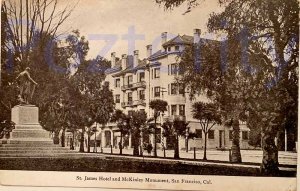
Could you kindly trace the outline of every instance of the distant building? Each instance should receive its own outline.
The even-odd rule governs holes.
[[[193,36],[183,35],[179,35],[167,41],[167,32],[162,33],[161,38],[161,49],[152,53],[152,45],[146,46],[147,52],[147,59],[139,59],[139,51],[135,50],[132,55],[123,54],[120,60],[116,62],[116,53],[111,53],[111,59],[112,67],[106,71],[106,81],[108,81],[113,92],[116,108],[122,110],[127,114],[134,110],[143,110],[147,113],[149,117],[153,116],[153,112],[149,107],[149,101],[156,99],[160,99],[168,102],[168,111],[161,115],[158,121],[157,144],[158,148],[164,146],[168,149],[172,149],[172,137],[162,137],[162,130],[160,126],[165,120],[172,120],[178,118],[189,122],[189,128],[187,131],[191,133],[196,133],[196,138],[193,140],[188,140],[188,145],[189,149],[193,147],[202,148],[204,144],[204,134],[201,129],[199,122],[193,118],[191,112],[193,102],[198,101],[209,101],[205,96],[199,96],[192,102],[189,98],[189,94],[183,84],[176,84],[174,81],[176,76],[180,75],[177,65],[178,54],[183,51],[185,47],[200,41],[212,43],[218,43],[217,41],[201,38],[201,31],[195,28]],[[231,147],[231,128],[216,125],[208,134],[208,148],[227,148]],[[117,147],[120,140],[120,134],[116,125],[111,123],[101,132],[101,144],[104,148],[110,146]],[[240,125],[241,131],[241,149],[248,149],[249,130],[244,123]],[[131,135],[124,137],[123,145],[126,147],[131,147]],[[186,146],[184,137],[181,137],[179,147],[183,150]],[[148,137],[144,137],[143,141],[153,143],[153,136],[151,135]]]

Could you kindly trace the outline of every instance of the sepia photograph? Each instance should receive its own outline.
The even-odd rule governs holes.
[[[285,190],[294,191],[297,187],[298,140],[299,44],[299,1],[295,0],[1,0],[1,56],[0,79],[0,186],[49,186],[152,190]]]

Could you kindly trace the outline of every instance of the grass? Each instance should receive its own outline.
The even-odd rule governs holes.
[[[22,170],[45,171],[68,171],[91,172],[115,172],[138,173],[146,173],[169,174],[179,174],[202,175],[215,175],[238,176],[260,176],[259,169],[253,168],[230,166],[222,166],[211,164],[202,165],[182,164],[181,162],[162,160],[164,161],[144,161],[137,159],[130,159],[125,157],[117,158],[113,156],[108,156],[104,158],[55,158],[0,158],[0,169],[5,170]],[[295,177],[297,172],[281,171],[279,176],[286,177]]]

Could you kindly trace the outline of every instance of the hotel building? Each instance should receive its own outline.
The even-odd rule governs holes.
[[[187,145],[184,136],[180,137],[179,145],[180,149],[185,149],[186,145],[190,149],[194,147],[199,148],[203,148],[204,144],[204,134],[201,129],[199,122],[192,117],[192,104],[197,101],[209,101],[205,96],[198,96],[192,102],[189,98],[189,94],[183,85],[178,85],[175,81],[175,77],[180,75],[177,66],[179,53],[183,51],[185,47],[201,41],[211,43],[218,43],[217,41],[201,38],[201,31],[195,28],[193,36],[184,35],[180,35],[168,40],[168,36],[167,32],[161,33],[161,41],[160,50],[152,53],[152,45],[146,45],[147,58],[143,59],[139,59],[139,51],[135,50],[132,55],[122,54],[120,60],[116,61],[116,52],[111,53],[111,67],[106,72],[106,77],[105,81],[108,81],[113,92],[116,108],[123,110],[124,114],[128,114],[134,110],[144,110],[150,118],[153,116],[153,112],[149,105],[150,100],[160,99],[168,102],[167,112],[163,113],[158,119],[157,146],[159,148],[163,146],[167,149],[172,149],[172,137],[162,137],[162,131],[161,124],[168,119],[172,121],[176,118],[189,122],[189,126],[187,132],[196,134],[196,138],[187,140]],[[220,125],[216,125],[208,132],[208,148],[212,149],[231,148],[231,129]],[[120,140],[120,134],[115,124],[111,123],[101,132],[101,145],[104,147],[117,147]],[[240,145],[242,149],[248,149],[249,130],[245,124],[241,124]],[[123,145],[129,149],[131,146],[131,135],[124,137]],[[148,137],[144,137],[143,141],[153,143],[153,134]]]

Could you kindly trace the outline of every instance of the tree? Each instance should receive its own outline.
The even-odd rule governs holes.
[[[204,153],[203,160],[207,160],[206,154],[207,146],[207,135],[210,130],[217,124],[221,124],[221,116],[218,110],[218,106],[216,104],[212,103],[211,103],[198,102],[194,103],[192,107],[193,107],[192,114],[193,112],[193,118],[198,119],[202,130],[204,134]]]
[[[179,159],[180,158],[179,153],[179,137],[182,136],[186,136],[186,130],[188,129],[188,125],[189,123],[182,120],[176,119],[173,122],[169,121],[167,121],[162,124],[162,128],[164,129],[163,134],[163,136],[167,137],[174,136],[175,136],[175,141],[173,142],[174,146],[174,157],[175,159]]]
[[[241,40],[240,47],[227,48],[231,50],[230,54],[242,55],[242,64],[245,66],[243,70],[247,70],[252,76],[250,90],[253,101],[248,100],[241,111],[245,109],[257,116],[260,122],[258,125],[261,130],[263,142],[263,156],[261,172],[266,175],[276,175],[278,172],[278,152],[274,143],[274,139],[279,129],[297,129],[297,122],[298,84],[298,62],[297,58],[299,54],[299,2],[295,0],[288,1],[284,0],[258,0],[219,0],[220,5],[225,7],[224,12],[211,14],[208,24],[208,28],[210,32],[226,32],[228,40],[237,39]],[[158,3],[163,3],[166,8],[170,8],[181,5],[186,0],[157,0]],[[231,121],[233,125],[237,130],[237,120]],[[252,61],[249,60],[247,55],[253,55]],[[234,51],[238,49],[243,50],[238,54]],[[267,103],[274,103],[272,107]],[[245,112],[240,112],[241,116]],[[234,118],[238,119],[238,114]],[[198,1],[189,1],[195,3]],[[273,120],[276,118],[281,120]]]
[[[112,116],[111,121],[113,122],[117,122],[118,131],[120,132],[120,144],[119,142],[120,155],[122,155],[123,145],[123,137],[128,134],[129,134],[130,130],[129,121],[130,118],[126,115],[124,114],[122,110],[117,109]]]
[[[74,76],[70,77],[74,60],[78,60],[82,61],[86,55],[88,50],[88,44],[84,38],[80,38],[78,30],[73,32],[74,33],[69,34],[66,40],[62,41],[58,41],[54,39],[49,39],[52,43],[50,47],[44,45],[44,50],[34,47],[34,51],[29,54],[29,59],[32,60],[31,67],[34,68],[33,75],[40,85],[36,90],[35,94],[35,98],[32,103],[35,104],[40,108],[40,120],[43,127],[50,131],[54,132],[54,141],[57,142],[59,133],[62,129],[62,135],[61,140],[65,140],[64,135],[67,128],[74,128],[74,120],[69,117],[74,117],[74,107],[85,99],[80,99],[76,101],[72,101],[77,98],[72,96],[77,94],[77,85],[74,81]],[[76,44],[73,39],[77,39],[81,39]],[[82,57],[76,57],[73,55],[79,55]],[[46,56],[44,51],[49,53]],[[45,35],[51,38],[46,33]],[[64,146],[63,141],[61,146]],[[62,46],[58,44],[64,44]]]
[[[154,131],[154,156],[157,157],[157,150],[156,139],[157,119],[160,115],[162,113],[166,111],[167,111],[167,107],[168,103],[167,102],[162,100],[157,99],[155,100],[150,101],[149,106],[150,108],[154,110],[154,116],[153,114],[154,120],[154,126],[150,126],[153,127]]]
[[[49,34],[53,38],[57,37],[58,30],[65,21],[70,15],[75,6],[70,4],[64,7],[60,6],[58,0],[45,0],[41,1],[37,0],[7,0],[2,3],[1,8],[4,13],[5,11],[5,20],[7,20],[6,31],[7,31],[6,36],[7,40],[11,46],[7,45],[7,49],[11,50],[11,54],[13,54],[17,62],[16,66],[24,69],[29,63],[29,55],[35,45],[37,39],[42,42],[40,45],[47,43],[47,39],[44,34]]]
[[[250,62],[257,70],[252,73],[253,77],[253,83],[251,88],[257,92],[251,95],[253,100],[249,105],[249,110],[256,113],[260,118],[258,123],[262,131],[262,138],[263,158],[261,168],[261,172],[266,175],[275,175],[279,172],[278,165],[278,151],[275,145],[274,140],[278,130],[284,128],[297,128],[297,109],[298,95],[296,92],[298,88],[298,62],[297,58],[299,54],[299,2],[295,0],[288,1],[282,0],[270,1],[272,0],[258,1],[248,0],[244,1],[240,0],[237,1],[225,0],[220,2],[225,6],[225,10],[221,13],[214,13],[209,20],[208,26],[211,31],[224,31],[231,37],[242,36],[243,52],[256,55],[257,62]],[[244,65],[249,64],[244,61]],[[227,23],[222,25],[219,23]]]
[[[186,2],[187,4],[187,9],[185,13],[183,14],[185,14],[191,11],[192,8],[197,6],[199,5],[199,1],[197,0],[156,0],[156,4],[157,3],[164,6],[166,10],[171,10],[175,7],[177,7],[181,5]]]
[[[109,88],[109,84],[106,82],[103,83],[105,76],[104,72],[107,67],[109,67],[109,64],[107,60],[98,57],[97,63],[91,63],[94,62],[90,60],[85,62],[85,53],[82,54],[79,54],[79,63],[80,63],[76,72],[74,75],[78,89],[85,98],[85,104],[87,108],[86,115],[90,121],[91,125],[95,123],[99,123],[103,127],[107,124],[110,119],[112,114],[114,111],[114,104],[113,93]],[[91,132],[87,138],[90,139]],[[82,44],[83,48],[86,45]]]
[[[139,156],[139,150],[141,134],[142,128],[146,126],[147,116],[148,115],[144,112],[146,111],[134,111],[130,113],[129,118],[129,122],[130,132],[132,137],[133,151],[133,155],[135,156]]]
[[[232,126],[233,130],[232,153],[231,162],[241,162],[240,145],[239,147],[240,139],[239,135],[240,133],[239,123],[246,120],[245,112],[250,98],[252,75],[248,73],[241,61],[242,56],[240,47],[239,42],[234,39],[231,39],[226,42],[228,49],[222,49],[222,43],[210,40],[202,41],[198,44],[191,45],[190,47],[187,47],[180,57],[181,58],[178,64],[183,74],[176,79],[181,83],[184,83],[190,90],[190,98],[192,99],[199,94],[204,95],[219,107],[223,125]],[[253,56],[249,55],[249,60],[253,58]]]

